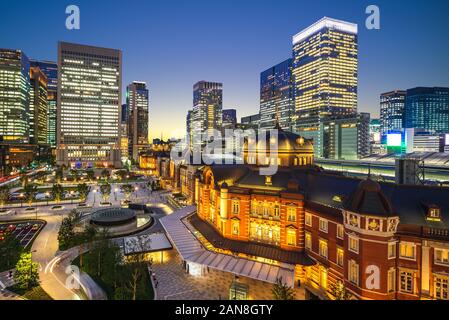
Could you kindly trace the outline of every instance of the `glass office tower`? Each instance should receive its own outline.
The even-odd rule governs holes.
[[[424,129],[425,131],[437,133],[449,133],[449,88],[433,87],[435,88],[421,87],[411,89],[407,90],[406,96],[405,117],[405,128],[415,128]]]
[[[380,99],[380,110],[381,132],[381,137],[384,141],[388,132],[393,131],[402,131],[404,127],[404,119],[406,92],[407,91],[398,90],[394,91],[381,94]]]
[[[29,123],[30,129],[29,131],[30,143],[42,146],[47,145],[48,131],[48,123],[47,80],[46,76],[39,67],[30,67],[30,95],[29,118]]]
[[[127,105],[129,109],[128,130],[129,153],[135,161],[138,161],[139,155],[139,150],[143,147],[148,146],[149,142],[148,133],[149,135],[149,91],[146,86],[146,83],[142,82],[134,82],[127,86]]]
[[[58,51],[58,108],[57,164],[73,167],[121,167],[120,146],[119,142],[120,130],[122,91],[122,54],[120,50],[102,48],[61,42]]]
[[[288,59],[262,72],[260,76],[260,129],[273,129],[278,121],[281,128],[288,131],[292,131],[291,119],[294,113],[292,75],[291,71],[292,63],[292,59]]]
[[[0,136],[4,142],[19,143],[29,143],[29,102],[30,80],[29,73],[30,65],[28,57],[21,50],[0,49]]]
[[[295,90],[294,94],[295,114],[294,119],[296,127],[295,131],[306,137],[315,139],[315,145],[322,145],[320,129],[320,124],[324,121],[354,116],[357,110],[358,49],[358,26],[354,24],[325,17],[293,37],[293,65],[292,73]],[[315,148],[316,154],[320,156],[324,152],[319,148]]]
[[[222,124],[223,128],[227,128],[231,129],[235,128],[235,127],[237,123],[237,110],[235,109],[224,109],[222,112],[223,119],[222,120]]]
[[[191,128],[193,136],[199,139],[202,135],[213,134],[214,129],[221,130],[222,128],[222,103],[223,85],[220,83],[201,81],[194,85],[193,90],[193,109],[191,119]]]
[[[42,72],[46,75],[47,79],[47,99],[48,103],[47,126],[47,143],[50,147],[55,148],[56,146],[56,135],[57,131],[56,127],[57,123],[57,99],[58,77],[58,67],[56,62],[46,61],[39,61],[31,60],[30,62],[32,67],[39,67]]]

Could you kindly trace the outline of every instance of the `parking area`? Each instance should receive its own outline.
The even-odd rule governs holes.
[[[45,223],[42,221],[38,221],[31,220],[27,221],[14,222],[12,223],[4,222],[0,223],[0,241],[4,241],[5,237],[10,234],[20,241],[20,244],[25,248],[29,247],[29,246],[33,240],[41,230]]]

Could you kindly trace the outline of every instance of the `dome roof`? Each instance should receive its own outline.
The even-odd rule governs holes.
[[[284,131],[278,125],[273,129],[277,129],[277,135],[275,134],[272,135],[270,130],[267,130],[265,135],[261,137],[258,137],[257,144],[257,150],[269,150],[273,146],[277,145],[278,151],[305,151],[309,150],[313,153],[313,145],[312,141],[304,138],[299,135],[292,132]],[[247,140],[245,144],[246,148],[248,145]]]

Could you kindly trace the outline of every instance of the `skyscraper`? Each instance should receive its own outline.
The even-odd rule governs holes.
[[[27,143],[29,140],[29,94],[30,82],[29,71],[30,65],[28,57],[21,50],[0,49],[0,136],[2,136],[4,142],[19,143]]]
[[[57,120],[57,98],[58,76],[58,68],[57,63],[49,61],[41,61],[31,60],[30,62],[32,67],[39,67],[42,72],[46,75],[47,79],[47,101],[48,105],[47,124],[47,143],[50,147],[55,148],[56,146],[56,136],[57,128],[56,130]]]
[[[380,99],[380,108],[381,136],[384,141],[387,133],[391,131],[403,131],[404,125],[406,91],[401,90],[397,90],[381,94]]]
[[[58,83],[58,108],[57,164],[75,167],[121,167],[121,162],[119,140],[120,130],[119,126],[121,114],[122,54],[120,50],[102,48],[61,42],[58,49],[58,72],[59,76]]]
[[[42,146],[47,145],[48,131],[48,114],[47,91],[47,77],[39,67],[30,67],[30,94],[29,117],[29,124],[30,128],[29,132],[30,142],[37,145]]]
[[[127,105],[129,114],[128,125],[129,155],[130,153],[135,161],[138,161],[139,155],[139,151],[143,146],[148,146],[149,142],[148,134],[149,132],[149,92],[144,82],[134,82],[127,86]]]
[[[449,88],[433,87],[435,88],[423,87],[419,87],[407,90],[405,113],[405,128],[415,128],[424,129],[425,131],[437,133],[449,133]]]
[[[260,76],[260,113],[261,117],[260,124],[260,128],[265,129],[271,129],[275,127],[277,120],[282,129],[290,131],[292,130],[292,125],[291,120],[294,113],[293,95],[292,76],[291,72],[292,64],[292,59],[288,59],[262,72]]]
[[[201,81],[194,85],[193,90],[193,98],[192,129],[192,133],[197,140],[203,135],[209,134],[212,135],[215,129],[220,131],[222,128],[222,103],[223,85],[220,83]]]
[[[237,123],[237,110],[235,109],[224,109],[222,113],[223,118],[222,120],[222,124],[223,128],[233,129]]]
[[[322,145],[319,132],[321,123],[330,119],[353,117],[357,110],[358,49],[358,26],[354,24],[325,17],[297,34],[293,38],[293,66],[292,73],[295,90],[294,96],[296,131],[307,138],[313,138],[316,146]],[[318,154],[323,152],[318,148],[314,148]]]
[[[121,132],[120,141],[121,156],[127,158],[129,158],[129,149],[128,128],[128,123],[129,117],[128,106],[125,102],[125,104],[122,104],[121,113],[121,119],[120,128]]]

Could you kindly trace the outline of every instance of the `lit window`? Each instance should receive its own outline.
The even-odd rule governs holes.
[[[448,284],[449,282],[447,277],[444,277],[436,276],[434,279],[435,294],[435,298],[442,300],[448,300]]]
[[[414,278],[413,272],[403,271],[401,271],[400,274],[400,291],[406,293],[413,293],[414,290],[413,289],[414,281],[413,276]]]
[[[296,222],[296,207],[290,206],[287,209],[287,217],[288,221],[292,222]]]
[[[272,177],[270,176],[266,176],[265,181],[265,183],[267,186],[271,186],[272,184]]]
[[[400,244],[400,257],[406,259],[410,259],[415,260],[416,254],[416,245],[414,244],[402,242]]]
[[[238,237],[239,233],[239,229],[240,225],[238,221],[234,221],[232,225],[233,235],[237,235]]]
[[[328,257],[328,244],[326,240],[319,239],[319,252],[320,256],[327,259]]]
[[[337,238],[342,239],[344,239],[344,226],[339,224],[337,226]]]
[[[445,264],[449,264],[449,250],[439,249],[435,249],[435,261],[436,263]]]
[[[337,265],[343,267],[344,263],[344,250],[341,248],[337,248],[337,255],[336,259]]]
[[[396,270],[394,269],[390,269],[388,272],[388,292],[395,292],[396,290]]]
[[[359,239],[355,238],[351,236],[347,239],[349,239],[349,249],[350,251],[358,254],[359,252]]]
[[[288,230],[287,233],[287,244],[290,246],[296,246],[296,231],[294,230]]]
[[[312,251],[312,235],[308,232],[306,232],[305,235],[305,248],[308,250]]]
[[[280,216],[280,209],[278,205],[275,205],[274,208],[274,217],[278,219]]]
[[[441,212],[440,208],[439,208],[435,206],[432,206],[428,209],[427,220],[432,221],[441,221]]]
[[[388,259],[392,259],[396,258],[396,243],[394,242],[392,242],[388,244]]]
[[[319,230],[325,233],[329,232],[328,231],[328,221],[323,219],[320,219],[319,222]]]
[[[354,284],[357,285],[359,284],[359,266],[354,260],[350,260],[348,266],[349,281]]]
[[[306,213],[305,216],[305,224],[308,226],[312,227],[312,215],[310,213]]]
[[[232,200],[232,208],[233,208],[232,210],[233,214],[238,215],[240,212],[240,202],[238,200],[234,200],[233,202]]]

